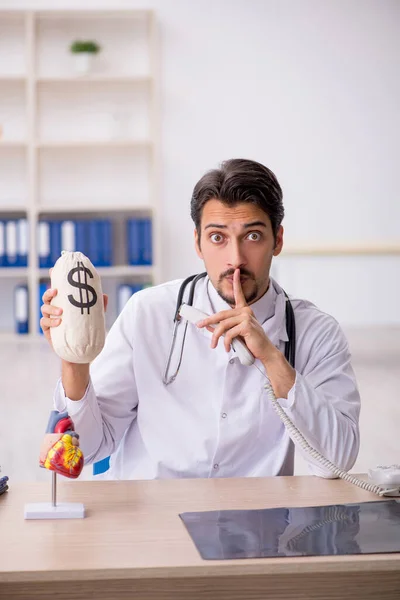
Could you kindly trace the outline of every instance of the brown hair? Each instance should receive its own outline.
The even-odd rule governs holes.
[[[228,206],[234,206],[240,203],[252,203],[258,206],[267,214],[270,219],[275,240],[279,228],[284,216],[283,198],[282,190],[273,172],[262,164],[251,160],[241,159],[231,159],[222,163],[219,169],[215,169],[208,172],[199,180],[194,189],[191,201],[191,216],[194,222],[200,239],[200,226],[203,207],[211,199],[219,200]]]

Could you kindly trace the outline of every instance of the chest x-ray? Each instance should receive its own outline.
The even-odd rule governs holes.
[[[309,507],[281,508],[253,510],[236,510],[184,513],[180,515],[203,559],[230,559],[272,557],[342,555],[400,552],[400,502],[392,500],[365,503]]]

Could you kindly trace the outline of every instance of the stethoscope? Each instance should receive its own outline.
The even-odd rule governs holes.
[[[163,383],[167,385],[171,384],[176,378],[180,368],[182,360],[187,329],[188,325],[188,321],[185,322],[185,327],[181,347],[178,365],[174,374],[169,377],[169,371],[176,341],[177,333],[177,329],[181,321],[180,312],[186,287],[190,284],[189,295],[186,304],[192,306],[193,302],[195,289],[197,282],[206,276],[208,272],[204,272],[199,274],[191,275],[183,281],[179,289],[174,317],[174,325],[170,349],[163,377]],[[295,367],[296,327],[294,313],[292,305],[285,291],[283,290],[286,300],[285,309],[286,328],[289,340],[285,342],[285,350],[284,354],[286,359],[293,368]]]

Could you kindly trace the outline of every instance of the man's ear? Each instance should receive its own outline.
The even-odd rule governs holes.
[[[200,240],[197,229],[196,227],[194,231],[195,246],[196,252],[199,258],[202,259],[204,259],[203,258],[200,246]]]
[[[284,231],[283,226],[280,226],[276,236],[276,240],[275,247],[273,254],[273,256],[277,256],[281,253],[283,246],[283,235]]]

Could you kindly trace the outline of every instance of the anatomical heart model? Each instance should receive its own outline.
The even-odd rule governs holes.
[[[77,478],[80,474],[84,465],[84,458],[81,450],[79,447],[79,435],[75,432],[73,422],[67,412],[52,411],[49,420],[45,435],[40,450],[40,466],[70,478]]]

